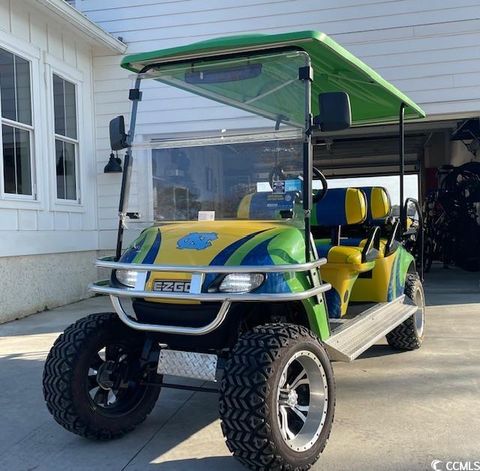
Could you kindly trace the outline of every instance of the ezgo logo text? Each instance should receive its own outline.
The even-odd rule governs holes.
[[[448,461],[444,462],[439,460],[434,460],[431,462],[431,466],[434,471],[444,471],[442,470],[451,471],[480,471],[480,461]]]

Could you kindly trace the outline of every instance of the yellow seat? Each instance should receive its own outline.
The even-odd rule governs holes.
[[[327,255],[327,263],[340,264],[353,264],[360,265],[362,262],[362,249],[358,247],[338,246],[332,246]]]
[[[378,252],[376,255],[376,259],[383,258],[385,253],[386,248],[387,240],[383,238],[382,237],[379,241],[379,247]],[[359,244],[359,248],[363,249],[367,241],[367,239],[363,239]]]
[[[322,278],[333,286],[326,294],[326,298],[330,317],[340,317],[346,313],[353,285],[360,274],[373,269],[375,261],[365,261],[363,255],[363,246],[332,245],[332,241],[318,240],[316,245],[319,256],[326,256],[327,262],[321,269]],[[365,194],[362,190],[350,188],[328,190],[325,198],[314,205],[312,221],[312,225],[336,228],[340,226],[363,223],[367,215],[367,206]]]
[[[390,197],[386,189],[382,187],[360,187],[365,192],[367,199],[368,205],[367,222],[375,222],[381,220],[383,220],[389,216],[391,212],[391,204]]]

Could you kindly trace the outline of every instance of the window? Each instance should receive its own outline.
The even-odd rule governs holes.
[[[54,122],[55,134],[56,181],[56,195],[57,199],[62,200],[78,201],[78,167],[77,163],[78,149],[77,122],[76,87],[74,83],[70,82],[53,73]]]
[[[28,196],[33,197],[32,147],[33,137],[31,88],[30,77],[30,62],[12,53],[0,48],[0,89],[1,129],[2,165],[3,172],[2,181],[4,194]]]
[[[294,208],[296,191],[301,191],[302,155],[302,141],[299,137],[295,139],[261,140],[265,135],[261,134],[256,135],[253,130],[249,136],[250,142],[239,142],[234,138],[225,138],[222,144],[211,144],[212,139],[198,140],[195,146],[189,147],[161,148],[152,150],[153,208],[155,221],[163,221],[198,220],[199,211],[213,211],[216,219],[268,219],[280,217],[280,210],[290,210]],[[283,187],[287,194],[273,194],[269,181],[272,170],[280,168],[285,179]],[[258,192],[268,193],[253,210],[241,208],[249,208],[252,195]],[[139,187],[131,193],[138,193],[142,191]],[[144,182],[141,174],[137,181]]]

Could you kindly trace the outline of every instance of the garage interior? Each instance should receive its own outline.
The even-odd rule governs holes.
[[[423,209],[426,235],[425,250],[435,250],[427,244],[434,246],[437,253],[428,255],[446,266],[455,264],[472,271],[480,270],[480,214],[480,117],[468,117],[422,122],[410,122],[405,125],[405,177],[416,175],[418,183],[417,195],[406,185],[405,196],[417,197]],[[358,127],[347,131],[314,136],[314,165],[320,169],[331,182],[337,179],[348,179],[347,184],[351,185],[351,178],[363,178],[367,185],[375,185],[375,177],[399,177],[399,124],[392,125]],[[462,177],[458,177],[457,189],[441,190],[446,175],[465,164],[469,164],[468,168],[476,172],[468,186],[461,183]],[[459,257],[464,258],[468,255],[455,253],[455,248],[444,248],[446,242],[438,240],[453,230],[451,226],[457,226],[457,231],[451,238],[456,246],[467,245],[474,258],[467,263],[459,262]],[[395,197],[395,192],[389,187],[392,196],[393,215],[398,214],[398,202]],[[392,179],[392,183],[399,186],[399,180]],[[442,215],[442,211],[450,214]]]

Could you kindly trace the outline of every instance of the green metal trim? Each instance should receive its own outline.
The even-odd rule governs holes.
[[[315,302],[315,298],[310,298],[302,301],[308,317],[310,329],[323,341],[327,340],[330,336],[330,330],[328,318],[328,313],[324,295],[322,293],[322,303]]]

